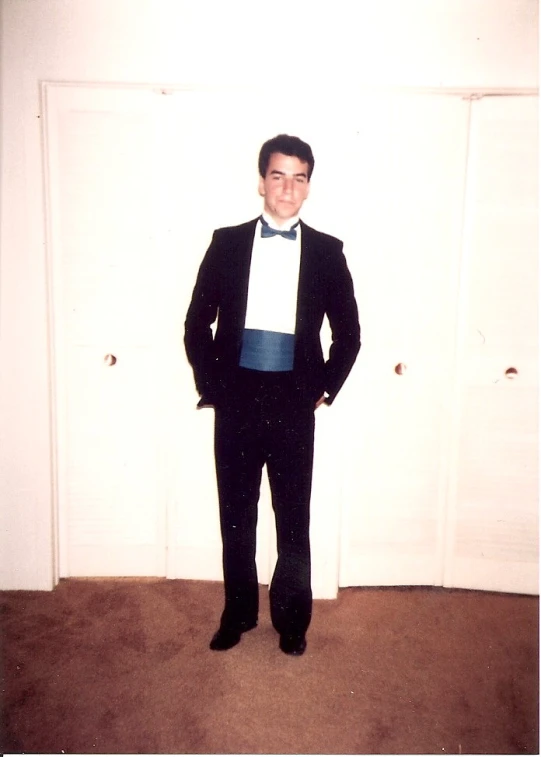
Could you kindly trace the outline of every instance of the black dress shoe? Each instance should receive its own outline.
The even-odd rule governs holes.
[[[235,646],[240,642],[242,634],[243,633],[256,627],[257,623],[251,625],[240,630],[234,630],[220,627],[211,639],[210,648],[215,651],[224,651],[230,649]]]
[[[305,651],[307,645],[306,638],[303,636],[280,635],[279,649],[288,655],[301,656]]]

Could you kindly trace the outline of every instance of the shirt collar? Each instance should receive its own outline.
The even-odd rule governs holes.
[[[299,222],[299,216],[292,217],[282,224],[278,224],[275,220],[271,218],[263,211],[262,216],[269,225],[272,228],[280,230],[288,230],[292,228],[296,224]]]

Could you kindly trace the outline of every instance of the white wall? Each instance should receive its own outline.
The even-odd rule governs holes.
[[[191,88],[245,88],[257,94],[263,89],[275,96],[282,87],[314,90],[321,98],[327,89],[352,97],[363,87],[457,88],[476,91],[538,88],[538,0],[422,0],[336,0],[331,6],[306,0],[281,0],[270,5],[249,0],[223,3],[189,0],[3,0],[1,37],[2,153],[0,280],[0,588],[51,589],[54,583],[49,383],[47,336],[47,297],[41,149],[40,82],[46,80],[175,84]]]

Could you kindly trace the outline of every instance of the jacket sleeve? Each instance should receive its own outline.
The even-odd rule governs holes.
[[[331,283],[327,311],[332,337],[328,360],[325,365],[325,390],[328,395],[327,404],[332,404],[336,396],[344,383],[352,368],[361,346],[359,319],[352,278],[340,243],[336,256],[331,267]]]
[[[211,326],[217,318],[219,303],[219,246],[217,238],[217,232],[214,232],[212,240],[199,269],[189,308],[186,316],[185,325],[184,343],[188,360],[193,370],[196,389],[203,399],[211,404],[213,391],[212,381],[214,357],[214,341]]]

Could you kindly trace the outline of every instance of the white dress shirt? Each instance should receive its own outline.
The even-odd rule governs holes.
[[[298,282],[299,277],[301,242],[301,226],[296,226],[297,236],[295,240],[288,240],[279,235],[265,238],[261,237],[261,220],[256,225],[251,262],[245,328],[289,334],[295,334]],[[290,229],[297,222],[298,218],[289,219],[281,228]],[[263,218],[274,228],[280,228],[270,217],[263,213]]]

